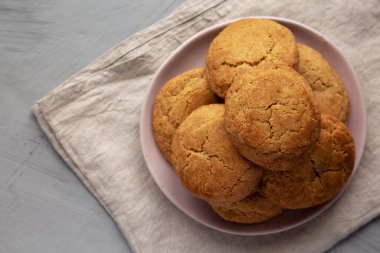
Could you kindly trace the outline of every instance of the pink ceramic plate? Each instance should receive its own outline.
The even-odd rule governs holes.
[[[286,211],[280,216],[265,223],[249,225],[238,224],[225,221],[218,217],[211,209],[207,203],[195,197],[182,186],[173,169],[162,156],[155,142],[152,129],[152,110],[155,98],[161,87],[171,78],[178,74],[195,67],[204,66],[205,56],[208,47],[213,38],[227,25],[237,20],[234,20],[215,25],[200,32],[193,36],[177,49],[166,61],[157,72],[152,82],[143,106],[140,125],[140,134],[142,149],[147,165],[155,181],[164,194],[182,211],[195,220],[209,227],[228,233],[243,235],[260,235],[276,233],[296,227],[316,217],[332,205],[339,197],[344,189],[333,199],[326,203],[312,208],[290,211]],[[366,132],[366,112],[360,83],[352,67],[336,47],[319,33],[311,28],[291,20],[274,17],[255,17],[259,18],[266,18],[274,20],[289,28],[295,36],[297,41],[304,43],[320,51],[323,55],[335,68],[343,80],[349,93],[351,114],[348,124],[354,138],[356,149],[356,158],[354,170],[348,182],[350,182],[356,171],[363,152]]]

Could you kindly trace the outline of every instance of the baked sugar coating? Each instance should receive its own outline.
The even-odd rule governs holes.
[[[219,216],[225,220],[238,223],[248,224],[264,222],[269,220],[281,214],[283,209],[269,200],[263,195],[261,187],[258,187],[257,190],[253,191],[250,195],[243,199],[239,201],[231,203],[219,204],[210,204],[212,208]]]
[[[219,33],[212,42],[208,50],[206,57],[206,76],[209,83],[214,92],[224,99],[228,89],[239,74],[241,68],[250,70],[263,62],[272,62],[278,64],[284,64],[292,67],[296,67],[298,63],[298,52],[294,36],[289,29],[272,20],[260,19],[241,19],[228,26]]]
[[[254,163],[269,170],[279,171],[293,168],[295,162],[302,161],[303,156],[312,148],[319,134],[320,128],[320,114],[309,86],[303,77],[293,69],[284,65],[263,64],[255,69],[236,78],[234,84],[230,87],[225,100],[225,126],[231,140],[241,154]]]
[[[306,208],[320,204],[329,200],[339,192],[347,181],[353,169],[355,160],[355,149],[353,139],[348,129],[340,120],[333,116],[329,115],[322,115],[322,128],[316,144],[310,156],[302,165],[298,166],[295,170],[283,172],[270,172],[265,175],[263,181],[263,189],[266,196],[273,202],[284,208],[291,209]]]
[[[152,119],[154,135],[157,143],[164,157],[170,162],[172,152],[171,147],[172,141],[176,130],[185,118],[195,109],[203,105],[214,103],[218,102],[218,98],[211,90],[206,81],[204,68],[196,68],[183,73],[169,80],[161,89],[156,98],[153,110],[153,117]]]
[[[186,188],[196,196],[204,200],[214,203],[239,201],[249,195],[255,188],[262,177],[262,170],[248,161],[237,152],[227,136],[224,127],[224,104],[212,104],[203,106],[195,110],[185,119],[176,132],[172,145],[172,162],[181,181]]]
[[[309,83],[312,89],[321,113],[335,116],[345,123],[347,122],[349,114],[349,98],[345,87],[342,81],[334,69],[324,57],[316,50],[303,44],[299,43],[297,45],[299,53],[299,58],[298,71]]]

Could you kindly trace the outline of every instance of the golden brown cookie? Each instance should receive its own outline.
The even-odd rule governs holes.
[[[220,104],[212,104],[200,107],[192,112],[183,122],[178,129],[173,140],[172,147],[173,152],[172,157],[172,162],[181,181],[186,188],[196,196],[207,201],[215,203],[239,201],[249,195],[255,188],[262,176],[262,170],[255,166],[243,157],[237,152],[227,136],[224,127],[224,105]]]
[[[297,45],[299,53],[299,58],[298,71],[309,83],[312,89],[321,113],[335,116],[345,123],[346,123],[349,115],[349,98],[345,87],[342,81],[334,69],[320,53],[314,49],[303,44],[298,43]]]
[[[321,131],[319,137],[310,157],[301,165],[294,170],[283,172],[270,172],[265,175],[263,181],[263,189],[266,196],[273,202],[284,208],[290,209],[305,208],[320,204],[330,199],[337,194],[347,181],[354,167],[355,155],[355,149],[353,139],[347,127],[338,119],[333,116],[327,115],[322,115]]]
[[[278,64],[284,64],[292,67],[296,67],[298,63],[298,52],[294,36],[289,29],[271,20],[261,19],[241,19],[228,26],[219,33],[212,42],[208,50],[206,57],[206,77],[213,91],[223,98],[226,96],[227,91],[239,74],[240,69],[251,69],[263,62],[272,62]]]
[[[261,187],[259,187],[255,190],[247,197],[239,201],[231,203],[219,204],[210,204],[212,208],[219,216],[225,220],[234,222],[247,224],[258,223],[262,222],[267,221],[281,214],[283,209],[269,200],[263,195]]]
[[[270,170],[287,170],[293,167],[295,161],[300,161],[302,157],[313,145],[319,134],[320,128],[320,115],[310,88],[304,78],[293,69],[284,65],[278,66],[271,64],[264,64],[251,71],[235,78],[234,84],[230,87],[225,100],[225,126],[231,140],[241,154],[254,163]]]
[[[165,158],[170,162],[172,152],[171,149],[172,140],[176,130],[182,122],[192,111],[200,106],[217,102],[218,98],[212,91],[205,80],[204,73],[204,68],[197,68],[183,73],[169,80],[161,89],[156,98],[153,110],[153,116],[152,120],[154,135],[158,145]]]

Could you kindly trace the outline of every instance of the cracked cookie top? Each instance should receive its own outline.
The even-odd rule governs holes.
[[[320,204],[330,199],[337,194],[347,181],[354,167],[355,155],[355,148],[352,136],[346,126],[340,120],[333,116],[327,115],[322,115],[321,130],[319,137],[310,156],[305,162],[292,171],[280,172],[270,172],[265,175],[263,181],[263,187],[265,195],[272,201],[282,207],[287,209],[306,208]]]
[[[292,168],[295,161],[299,161],[314,144],[319,134],[320,128],[320,115],[310,88],[304,78],[293,69],[284,65],[263,64],[250,71],[239,76],[229,90],[225,100],[225,126],[231,140],[243,156],[262,167],[272,170],[287,170]]]
[[[282,208],[272,202],[263,195],[262,189],[260,185],[250,195],[243,199],[239,201],[231,203],[219,204],[210,204],[213,210],[222,218],[226,220],[238,223],[249,224],[263,222],[267,221],[281,214],[283,210]]]
[[[170,162],[171,154],[172,154],[171,147],[172,141],[176,130],[182,122],[192,111],[200,106],[217,102],[218,98],[212,91],[205,80],[204,73],[204,68],[197,68],[183,73],[169,80],[161,89],[156,98],[153,110],[153,116],[152,120],[154,135],[157,143],[166,160]]]
[[[230,202],[241,200],[250,194],[255,188],[262,177],[262,169],[254,165],[243,157],[237,152],[227,136],[224,127],[224,105],[220,104],[212,104],[203,106],[195,110],[185,119],[176,132],[172,145],[172,162],[183,185],[194,195],[202,199],[213,203]]]
[[[225,97],[228,89],[239,74],[240,69],[250,69],[262,63],[267,61],[279,64],[284,64],[292,67],[296,67],[298,62],[298,52],[294,36],[289,29],[271,20],[253,19],[242,19],[228,26],[218,34],[212,42],[208,50],[206,57],[206,77],[213,91],[221,97]]]
[[[298,71],[309,83],[312,89],[321,113],[335,116],[345,123],[347,121],[349,113],[349,98],[347,92],[343,83],[338,75],[331,65],[328,62],[318,51],[303,44],[298,43],[297,45],[299,53],[299,58]]]

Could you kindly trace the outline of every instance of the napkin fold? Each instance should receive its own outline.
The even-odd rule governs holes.
[[[380,158],[380,138],[376,131],[380,116],[380,93],[377,87],[377,74],[380,70],[380,6],[376,0],[358,2],[353,0],[345,1],[277,1],[197,0],[186,2],[170,16],[120,43],[75,75],[60,85],[35,104],[32,109],[40,125],[55,149],[103,206],[116,223],[134,252],[252,252],[318,252],[326,250],[358,228],[380,214]],[[354,179],[342,196],[328,211],[307,224],[287,232],[269,236],[251,237],[231,235],[212,230],[190,219],[165,198],[152,179],[142,157],[138,132],[141,106],[153,74],[174,49],[195,33],[218,22],[243,16],[253,16],[270,15],[293,19],[315,28],[336,44],[353,65],[358,74],[364,89],[368,115],[367,141],[360,167]]]

